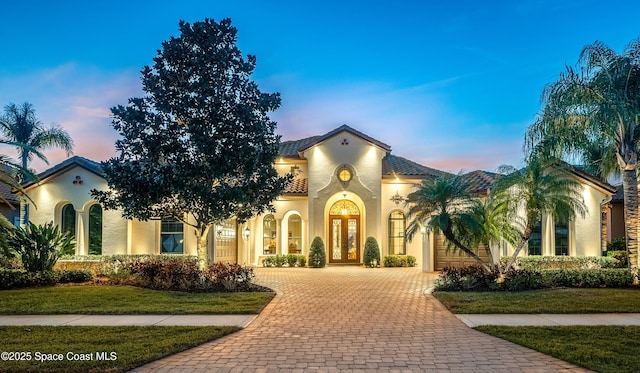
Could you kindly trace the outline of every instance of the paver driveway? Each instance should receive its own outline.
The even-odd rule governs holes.
[[[321,269],[256,268],[256,282],[275,289],[278,294],[256,320],[245,329],[232,335],[149,364],[135,370],[141,372],[193,372],[306,372],[360,371],[421,372],[440,371],[497,372],[580,372],[585,371],[570,364],[545,355],[481,333],[468,328],[425,291],[433,282],[435,275],[424,273],[414,268],[388,268],[370,269],[359,267],[329,267]]]

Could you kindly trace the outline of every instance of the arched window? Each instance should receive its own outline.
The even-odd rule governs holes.
[[[61,222],[60,226],[62,232],[70,233],[71,237],[75,238],[76,226],[76,213],[75,209],[72,204],[68,203],[62,207],[61,212]]]
[[[98,204],[93,204],[89,209],[89,255],[102,255],[102,207]]]
[[[301,244],[302,242],[302,221],[300,216],[296,214],[292,214],[288,219],[288,253],[302,253],[302,248]]]
[[[167,220],[163,219],[161,223],[161,253],[176,254],[182,254],[184,251],[184,238],[183,223],[175,220]]]
[[[406,221],[404,213],[400,211],[395,211],[390,214],[389,219],[389,253],[392,255],[406,255],[406,251],[405,228]]]
[[[277,230],[276,221],[273,215],[269,214],[263,218],[263,254],[267,255],[270,254],[276,254],[277,246],[276,247],[277,234]]]

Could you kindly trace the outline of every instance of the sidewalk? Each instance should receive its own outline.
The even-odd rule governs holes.
[[[0,315],[0,325],[7,326],[39,325],[58,326],[236,326],[245,328],[258,316],[253,314],[251,315]]]
[[[586,325],[640,325],[640,313],[607,313],[605,314],[456,314],[455,316],[468,326],[473,328],[482,325],[525,326],[541,326]]]
[[[68,325],[73,326],[237,326],[245,329],[258,315],[0,315],[0,325],[5,326],[39,325],[58,326]],[[482,325],[529,326],[593,325],[640,325],[640,313],[609,313],[607,314],[459,314],[455,315],[458,319],[471,328]]]

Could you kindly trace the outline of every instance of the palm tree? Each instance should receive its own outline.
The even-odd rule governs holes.
[[[44,127],[41,121],[37,119],[33,105],[27,102],[19,106],[13,103],[8,104],[4,109],[4,114],[0,119],[0,133],[4,137],[3,142],[11,144],[17,148],[20,162],[21,178],[22,182],[35,179],[33,173],[29,170],[28,165],[35,155],[48,164],[46,157],[40,151],[53,148],[60,148],[64,150],[70,155],[73,147],[73,142],[68,133],[58,126]],[[24,224],[28,223],[28,204],[23,204],[24,208],[23,216]]]
[[[524,168],[517,170],[510,166],[501,166],[499,171],[503,176],[498,178],[492,189],[496,196],[496,208],[509,220],[514,221],[512,217],[525,215],[522,222],[524,228],[515,246],[515,251],[503,271],[505,271],[513,266],[519,254],[528,242],[533,232],[535,225],[541,221],[544,215],[549,215],[557,221],[571,221],[578,215],[584,217],[587,212],[587,208],[582,197],[582,184],[567,171],[569,166],[565,163],[540,157],[534,153],[528,157],[528,161]]]
[[[558,80],[545,87],[542,97],[543,108],[536,121],[527,131],[527,146],[531,151],[535,150],[554,157],[569,156],[578,157],[588,163],[591,169],[596,169],[601,177],[606,178],[612,173],[614,164],[617,172],[622,174],[624,201],[626,240],[631,267],[638,268],[638,228],[639,220],[638,199],[638,164],[640,132],[640,37],[627,45],[622,54],[618,54],[600,41],[586,46],[582,51],[577,69],[568,67]]]
[[[69,156],[72,153],[73,141],[67,132],[58,126],[44,127],[41,121],[37,119],[33,105],[25,101],[21,106],[11,103],[4,107],[4,114],[0,119],[0,132],[6,141],[12,142],[17,148],[22,169],[27,170],[29,162],[36,156],[48,164],[46,157],[40,151],[52,148],[59,148],[65,150]]]
[[[478,242],[476,238],[482,230],[482,223],[476,214],[480,201],[469,193],[468,185],[460,175],[445,174],[436,178],[423,180],[416,191],[408,195],[407,200],[409,207],[408,217],[410,221],[406,229],[407,240],[411,241],[414,235],[424,227],[430,232],[438,233],[442,232],[448,243],[456,249],[461,250],[475,260],[487,271],[491,271],[491,266],[476,254],[471,245]]]

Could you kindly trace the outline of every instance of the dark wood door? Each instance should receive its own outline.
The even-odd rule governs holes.
[[[360,263],[359,224],[359,216],[337,215],[331,215],[329,219],[331,233],[330,231],[329,263]]]

